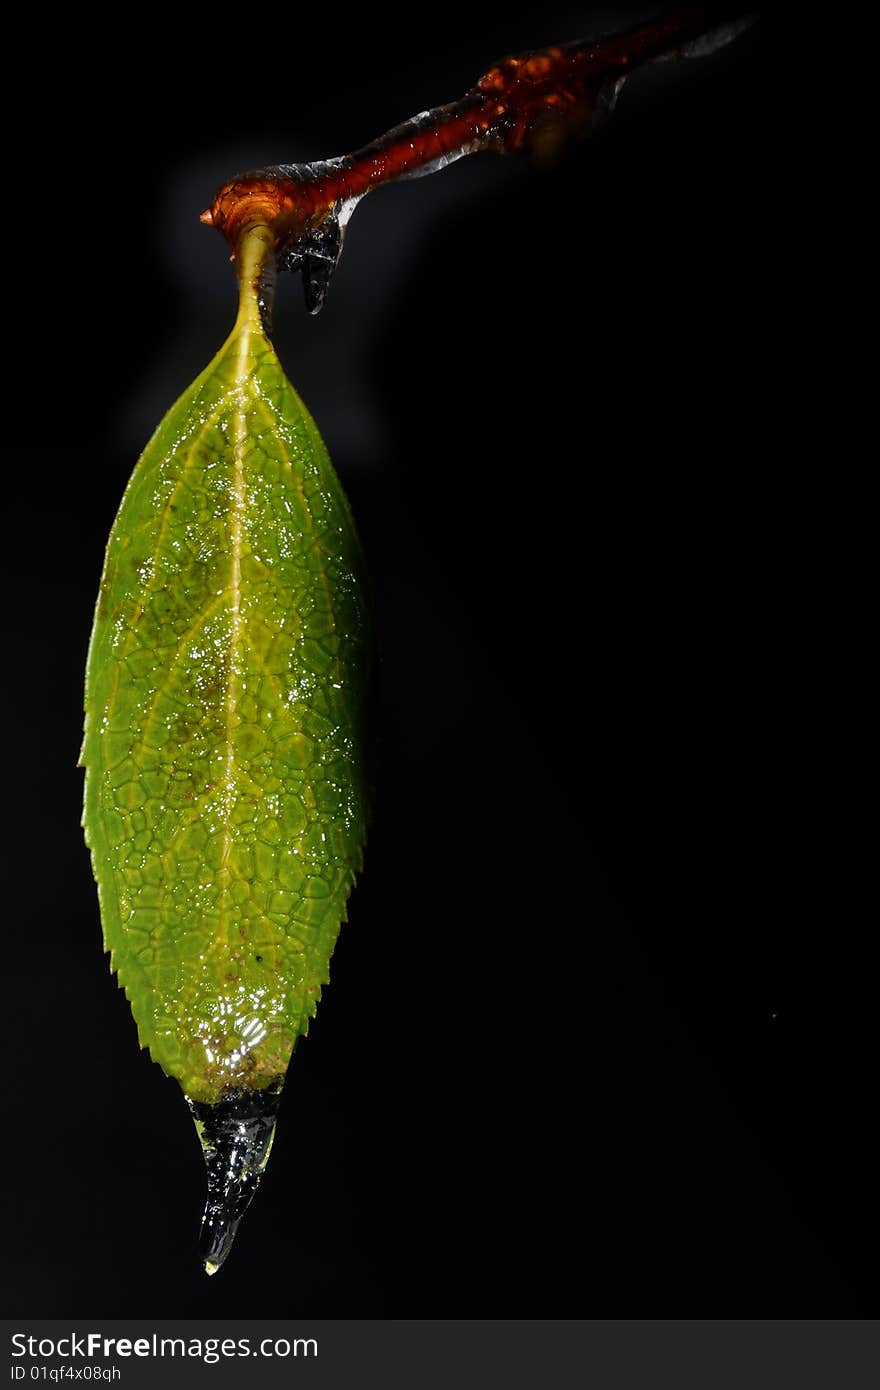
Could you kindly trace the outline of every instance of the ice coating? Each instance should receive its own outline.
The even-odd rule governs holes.
[[[458,101],[421,112],[350,155],[303,164],[279,165],[242,174],[222,186],[200,220],[219,229],[234,248],[243,228],[257,222],[272,228],[279,268],[301,272],[307,309],[312,315],[320,311],[342,250],[346,224],[360,199],[383,183],[435,173],[461,157],[485,150],[503,154],[524,150],[550,151],[610,114],[627,76],[639,65],[674,58],[704,56],[734,39],[751,21],[735,11],[684,6],[613,36],[578,41],[504,59],[495,65]]]
[[[203,1149],[208,1189],[200,1236],[200,1254],[206,1271],[210,1276],[217,1272],[229,1254],[240,1222],[256,1191],[270,1154],[282,1087],[279,1083],[262,1091],[232,1090],[214,1105],[206,1105],[190,1099],[189,1104]]]

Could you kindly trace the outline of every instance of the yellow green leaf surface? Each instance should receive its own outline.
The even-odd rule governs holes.
[[[294,1043],[313,1015],[362,851],[366,810],[363,715],[370,652],[361,556],[347,503],[315,424],[287,380],[259,320],[254,266],[241,266],[241,306],[233,332],[215,358],[162,421],[134,470],[110,536],[88,658],[83,762],[86,768],[84,825],[98,885],[105,946],[130,1002],[142,1044],[193,1100],[212,1104],[232,1088],[261,1089],[283,1079]]]

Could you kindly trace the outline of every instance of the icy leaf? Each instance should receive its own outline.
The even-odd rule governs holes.
[[[279,1087],[297,1038],[313,1016],[362,851],[366,799],[362,722],[369,648],[360,550],[345,497],[313,421],[286,378],[260,321],[257,290],[265,245],[251,235],[240,252],[241,305],[233,332],[215,358],[162,421],[135,469],[110,536],[88,658],[83,762],[86,768],[84,824],[99,890],[105,945],[132,1007],[142,1045],[198,1106]]]

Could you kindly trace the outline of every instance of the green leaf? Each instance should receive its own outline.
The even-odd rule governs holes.
[[[109,540],[88,658],[82,762],[86,768],[84,825],[99,891],[105,946],[131,1004],[141,1043],[194,1101],[213,1105],[225,1094],[279,1085],[296,1042],[315,1010],[355,873],[360,867],[366,815],[363,714],[370,652],[361,553],[346,500],[314,423],[287,380],[260,322],[256,286],[265,245],[248,237],[240,250],[241,306],[233,332],[216,357],[162,421],[134,470]]]

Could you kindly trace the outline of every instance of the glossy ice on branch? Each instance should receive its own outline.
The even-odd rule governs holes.
[[[331,278],[341,256],[346,225],[359,199],[352,198],[332,206],[322,222],[307,232],[293,244],[279,249],[277,261],[279,269],[292,272],[298,270],[302,273],[304,297],[307,310],[312,315],[317,314],[323,305]]]
[[[707,56],[737,37],[752,20],[737,14],[725,17],[724,9],[691,6],[678,9],[610,37],[583,40],[505,59],[493,66],[460,100],[419,113],[352,154],[309,163],[279,165],[239,175],[221,188],[201,220],[219,229],[234,247],[242,229],[255,220],[272,228],[280,269],[301,272],[308,313],[317,314],[325,301],[329,283],[341,255],[345,227],[360,198],[386,182],[424,177],[465,156],[483,151],[505,154],[526,149],[546,155],[589,131],[612,112],[626,80],[637,67],[663,60]]]

